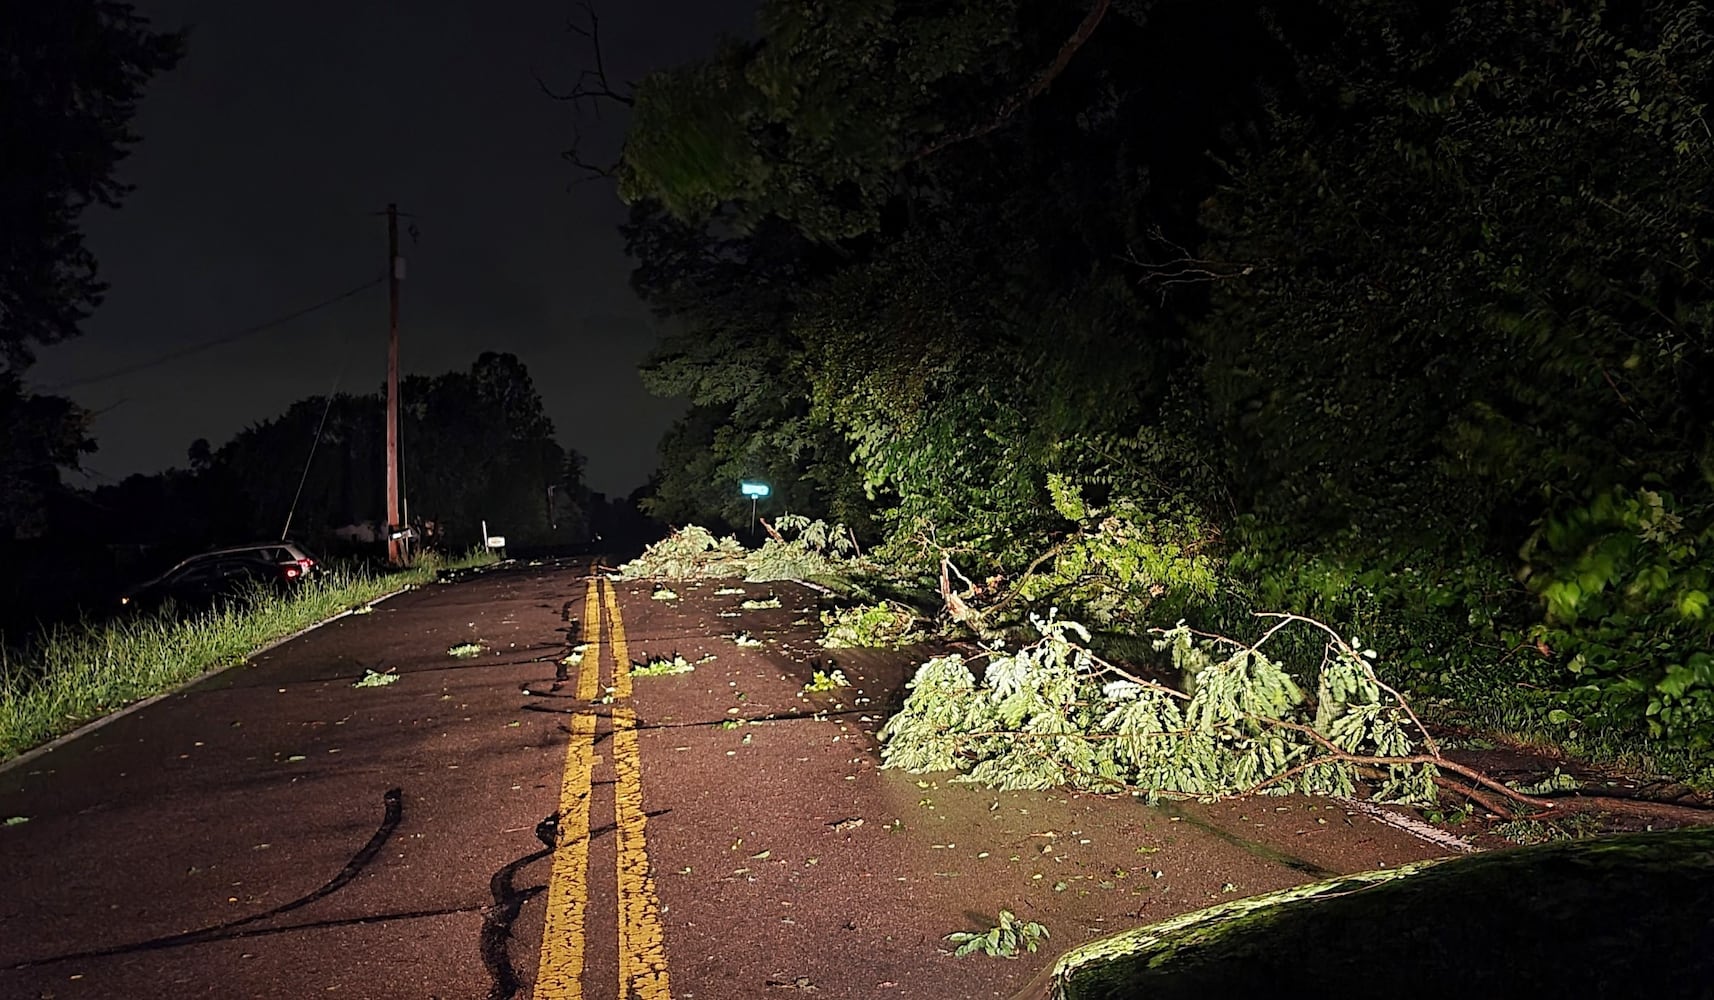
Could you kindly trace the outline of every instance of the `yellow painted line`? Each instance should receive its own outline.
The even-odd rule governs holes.
[[[582,1000],[588,901],[589,824],[596,721],[593,711],[581,711],[573,718],[561,788],[557,842],[547,894],[542,950],[533,995],[534,1000]],[[577,698],[591,704],[599,688],[601,611],[598,581],[591,580],[586,596],[582,638],[587,645],[578,669]]]
[[[632,681],[629,670],[630,662],[626,636],[616,597],[616,590],[609,581],[602,580],[607,613],[610,624],[610,636],[615,660],[614,683],[616,701],[627,702],[632,694]]]
[[[615,784],[615,816],[617,836],[617,876],[619,892],[619,996],[633,1000],[670,1000],[671,996],[659,904],[647,854],[636,715],[628,703],[631,693],[630,664],[623,622],[612,586],[607,584],[605,595],[615,661],[615,693],[617,704],[613,713]]]

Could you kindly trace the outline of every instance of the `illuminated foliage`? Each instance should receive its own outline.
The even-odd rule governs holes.
[[[1714,130],[1714,15],[1698,3],[1327,0],[1302,4],[1116,3],[1043,91],[1028,89],[1090,7],[1025,0],[979,8],[770,1],[759,40],[645,83],[625,175],[643,294],[686,325],[648,368],[658,388],[689,396],[697,409],[672,442],[677,455],[703,447],[732,479],[765,463],[805,510],[835,510],[897,565],[932,572],[948,553],[979,579],[1016,582],[1013,607],[1059,601],[1099,627],[1144,628],[1156,613],[1198,610],[1226,624],[1252,606],[1289,607],[1384,640],[1413,684],[1475,704],[1503,702],[1507,725],[1558,727],[1564,738],[1621,727],[1694,746],[1714,735],[1714,669],[1707,661],[1708,536],[1714,484],[1714,297],[1706,262],[1714,252]],[[668,463],[657,497],[686,509],[704,466]],[[944,149],[937,145],[1012,102],[1015,114]]]
[[[1415,744],[1404,706],[1383,693],[1370,661],[1375,654],[1335,640],[1318,668],[1296,667],[1316,680],[1313,698],[1261,648],[1274,633],[1253,644],[1198,639],[1184,626],[1160,632],[1154,648],[1170,652],[1172,666],[1186,681],[1182,689],[1121,673],[1088,653],[1089,632],[1076,622],[1037,619],[1040,641],[1013,652],[988,653],[980,682],[962,655],[940,656],[919,667],[904,708],[882,729],[884,765],[914,771],[961,771],[957,779],[1000,789],[1070,787],[1096,791],[1127,791],[1146,796],[1214,799],[1261,792],[1349,796],[1357,786],[1359,764],[1413,756]],[[1425,804],[1434,801],[1433,766],[1403,761],[1386,765],[1378,797]]]

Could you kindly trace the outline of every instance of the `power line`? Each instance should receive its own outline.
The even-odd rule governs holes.
[[[166,364],[217,347],[251,337],[291,322],[346,300],[381,284],[387,278],[380,276],[326,299],[264,322],[253,325],[232,333],[173,351],[149,360],[132,364],[97,375],[68,381],[47,387],[45,391],[53,392],[109,380]]]

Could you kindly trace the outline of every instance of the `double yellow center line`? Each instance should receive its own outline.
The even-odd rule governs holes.
[[[537,1000],[583,1000],[589,899],[589,840],[597,719],[594,705],[601,686],[603,595],[614,666],[612,737],[614,750],[618,964],[619,981],[616,996],[628,1000],[671,1000],[659,904],[647,854],[636,715],[629,703],[631,695],[628,649],[622,617],[612,585],[599,577],[589,582],[583,619],[586,648],[578,669],[575,696],[584,706],[573,718],[561,788],[557,844],[547,894],[547,907],[541,955],[533,997]]]

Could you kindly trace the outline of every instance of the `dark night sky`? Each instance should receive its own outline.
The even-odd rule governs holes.
[[[86,227],[111,293],[78,340],[44,350],[32,374],[39,388],[54,389],[292,312],[385,273],[385,221],[371,215],[393,200],[414,216],[421,240],[403,239],[409,274],[403,288],[402,368],[425,375],[465,367],[483,350],[513,351],[527,363],[564,444],[587,454],[589,484],[612,494],[629,492],[654,468],[656,440],[677,410],[643,391],[634,366],[656,341],[656,322],[628,289],[629,262],[615,227],[625,215],[610,182],[566,186],[578,175],[558,155],[569,144],[571,108],[543,97],[531,74],[568,87],[589,58],[585,43],[562,28],[578,12],[571,0],[316,0],[281,5],[208,0],[138,0],[137,9],[161,28],[192,27],[186,59],[151,87],[135,126],[142,138],[120,175],[138,187],[119,212],[91,212]],[[280,329],[138,373],[60,390],[97,412],[95,481],[184,464],[186,447],[199,436],[219,445],[244,427],[331,387],[372,392],[385,376],[386,290],[379,287]],[[721,36],[751,33],[756,0],[624,0],[598,6],[609,73],[615,83],[711,53]],[[591,158],[616,156],[626,120],[611,106],[600,123],[585,117],[585,149]]]

